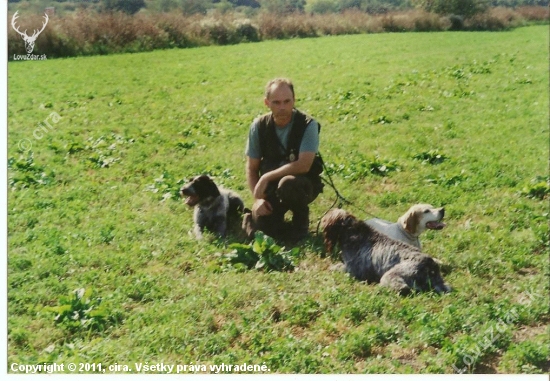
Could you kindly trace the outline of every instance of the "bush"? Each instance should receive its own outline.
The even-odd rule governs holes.
[[[491,31],[506,30],[519,25],[520,19],[514,11],[508,8],[494,8],[482,13],[474,15],[465,21],[465,28],[472,31]]]
[[[455,31],[463,30],[464,28],[464,19],[462,16],[458,15],[451,15],[449,18],[450,24],[451,22],[450,30]]]
[[[284,34],[283,29],[280,22],[280,17],[272,13],[264,13],[259,16],[258,21],[259,26],[260,36],[262,40],[273,39],[281,39],[286,37]]]
[[[547,23],[550,16],[550,8],[542,6],[527,6],[523,7],[519,7],[515,9],[515,10],[520,16],[526,20],[531,21],[546,21]]]
[[[200,22],[201,30],[201,34],[209,41],[214,44],[223,45],[234,44],[238,42],[235,30],[232,25],[228,24],[221,19],[215,18],[217,19],[206,19]]]
[[[300,38],[317,37],[317,32],[315,18],[311,17],[308,17],[301,13],[295,13],[287,17],[283,22],[283,31],[284,35],[288,38]]]
[[[449,29],[449,24],[448,20],[435,14],[423,11],[419,12],[412,13],[412,17],[414,25],[413,30],[418,32],[422,32],[443,31]]]
[[[200,16],[187,17],[183,17],[179,15],[171,14],[157,14],[152,17],[152,23],[165,33],[168,44],[168,47],[185,48],[198,46],[203,44],[198,36],[198,33],[192,33],[197,30]]]
[[[236,32],[240,37],[242,42],[255,42],[260,41],[260,37],[258,27],[253,24],[250,20],[246,19],[242,20],[237,20],[233,22],[236,28]]]

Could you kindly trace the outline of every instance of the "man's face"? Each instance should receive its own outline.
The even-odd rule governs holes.
[[[285,84],[280,84],[275,87],[273,87],[270,96],[264,100],[264,102],[268,108],[272,111],[276,125],[283,126],[290,123],[294,106],[294,98],[291,89]]]

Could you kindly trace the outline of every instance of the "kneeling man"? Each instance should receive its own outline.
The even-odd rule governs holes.
[[[246,150],[246,174],[248,185],[253,195],[254,201],[252,212],[244,216],[243,227],[251,237],[257,229],[276,239],[298,240],[307,236],[309,227],[309,205],[322,191],[323,185],[319,175],[322,171],[322,161],[318,154],[320,125],[313,119],[294,108],[295,97],[293,84],[290,80],[279,78],[270,81],[266,86],[264,102],[271,112],[255,119],[250,128]],[[285,213],[292,211],[292,220],[290,224],[285,223]]]

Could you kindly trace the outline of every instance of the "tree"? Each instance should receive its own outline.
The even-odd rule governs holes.
[[[488,6],[488,0],[412,0],[412,3],[416,6],[430,12],[441,14],[450,14],[459,15],[467,17],[480,13],[486,10]]]
[[[181,0],[181,8],[184,14],[193,14],[202,13],[202,14],[206,13],[210,9],[214,7],[211,1],[199,0]]]
[[[277,13],[281,14],[290,13],[297,11],[303,11],[305,6],[306,2],[305,0],[260,0],[261,8],[271,13]]]
[[[177,0],[160,0],[157,4],[157,9],[161,11],[162,12],[169,12],[177,8],[178,8],[178,4]]]
[[[340,7],[337,0],[309,0],[305,8],[307,12],[312,13],[319,13],[323,14],[328,13],[334,13],[340,11]]]
[[[245,6],[253,8],[257,8],[260,7],[260,3],[258,1],[254,0],[229,0],[229,2],[233,4],[235,7],[240,6]]]
[[[140,9],[145,7],[146,5],[144,0],[104,0],[104,9],[111,11],[119,11],[124,12],[128,14],[133,14],[137,13]]]
[[[340,12],[352,9],[361,10],[368,13],[378,14],[401,9],[407,9],[411,7],[410,0],[308,0],[305,8],[307,12],[319,13]]]

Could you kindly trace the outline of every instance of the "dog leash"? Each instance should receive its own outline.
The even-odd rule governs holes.
[[[316,230],[316,234],[319,235],[319,230],[322,218],[333,208],[338,204],[338,208],[342,208],[345,205],[349,205],[357,208],[355,204],[354,204],[343,196],[342,195],[335,186],[331,176],[320,153],[317,154],[321,157],[323,168],[324,175],[325,173],[328,179],[328,180],[321,176],[320,175],[320,179],[331,188],[332,188],[335,193],[336,198],[332,205],[322,215],[319,219]],[[378,217],[368,212],[364,212],[368,215],[374,218],[378,218]]]

